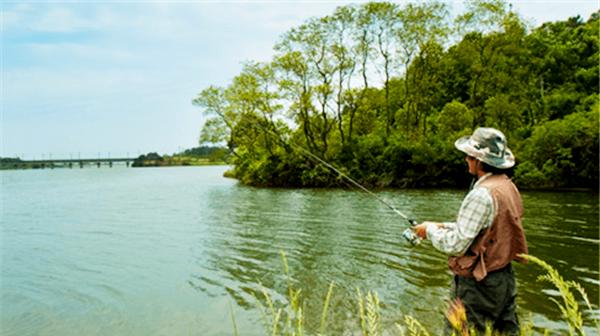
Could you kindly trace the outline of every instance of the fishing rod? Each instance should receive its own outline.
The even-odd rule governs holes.
[[[262,125],[258,125],[266,131],[276,136],[285,146],[299,149],[304,154],[315,160],[335,172],[340,176],[344,178],[355,186],[368,194],[390,209],[399,216],[408,221],[411,226],[411,228],[407,228],[402,234],[403,237],[413,245],[417,245],[423,240],[418,236],[416,235],[412,227],[416,226],[418,224],[416,220],[410,218],[383,199],[359,183],[355,180],[315,154],[299,145],[293,146],[289,145],[292,143],[283,140],[280,135],[269,129],[263,128]]]

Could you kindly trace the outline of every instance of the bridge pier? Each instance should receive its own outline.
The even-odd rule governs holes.
[[[96,165],[99,169],[104,165],[111,168],[116,165],[123,163],[128,167],[132,167],[135,158],[96,158],[84,159],[78,158],[80,159],[61,159],[39,160],[24,160],[19,164],[37,169],[72,168],[76,167],[78,164],[80,169],[87,165],[91,166]]]

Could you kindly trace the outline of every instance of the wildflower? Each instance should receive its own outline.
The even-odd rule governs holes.
[[[450,324],[454,330],[459,331],[461,336],[468,336],[468,331],[467,322],[466,311],[465,307],[459,297],[455,300],[450,302],[449,308],[447,312],[446,316]]]

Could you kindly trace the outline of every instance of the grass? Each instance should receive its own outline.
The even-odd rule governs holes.
[[[284,252],[280,252],[287,283],[287,302],[275,304],[274,300],[267,290],[262,286],[261,299],[255,296],[257,307],[261,314],[266,335],[279,336],[334,335],[328,328],[332,324],[329,320],[330,303],[335,284],[331,282],[323,301],[321,315],[318,331],[314,332],[305,331],[305,306],[302,296],[302,290],[294,288],[290,277],[287,259]],[[357,287],[356,304],[356,330],[353,334],[357,333],[363,336],[378,336],[389,335],[412,336],[431,336],[424,323],[407,314],[404,319],[395,324],[395,330],[383,330],[381,320],[382,305],[376,292],[370,290],[364,293]],[[538,281],[548,282],[555,286],[561,295],[560,300],[549,298],[559,309],[564,320],[568,325],[570,336],[586,336],[582,310],[576,298],[576,294],[582,299],[588,309],[593,310],[592,305],[581,285],[573,281],[567,281],[551,266],[539,258],[529,255],[520,255],[525,259],[542,268],[546,273],[538,277]],[[446,316],[454,330],[452,335],[459,336],[498,336],[489,325],[484,333],[478,333],[468,325],[465,309],[461,302],[458,300],[449,304],[448,312]],[[531,336],[539,334],[550,335],[550,331],[535,326],[530,317],[521,323],[520,336]],[[235,336],[239,335],[232,306],[230,307]],[[600,336],[600,323],[596,319],[595,326]]]
[[[588,309],[592,311],[592,307],[586,293],[579,283],[572,281],[565,281],[558,271],[544,261],[534,256],[528,255],[520,255],[524,258],[543,268],[547,273],[538,277],[538,281],[544,281],[553,284],[561,294],[562,302],[550,297],[549,299],[556,304],[561,312],[563,319],[567,321],[570,335],[584,335],[582,311],[574,295],[576,292],[583,299]],[[598,320],[595,320],[596,327],[600,333],[600,325]]]

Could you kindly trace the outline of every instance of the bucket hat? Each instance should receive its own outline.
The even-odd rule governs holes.
[[[455,143],[455,147],[466,154],[494,167],[501,169],[507,169],[514,166],[515,160],[512,152],[507,146],[507,141],[505,135],[499,130],[492,128],[485,128],[477,128],[471,136],[466,136],[458,139]]]

